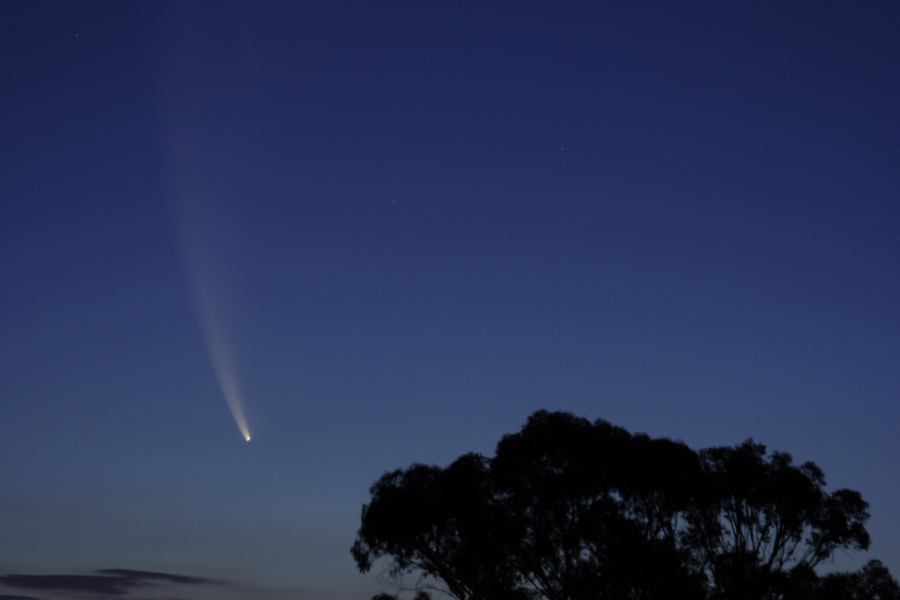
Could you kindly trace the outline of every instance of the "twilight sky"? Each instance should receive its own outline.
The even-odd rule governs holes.
[[[349,553],[368,486],[384,471],[416,461],[444,463],[467,450],[487,452],[537,408],[562,409],[700,446],[754,439],[822,465],[832,486],[858,488],[871,503],[872,555],[900,573],[900,7],[895,2],[521,3],[371,2],[161,3],[13,1],[0,4],[0,383],[5,434],[0,441],[0,595],[42,598],[157,597],[258,599],[364,599],[381,587],[374,577],[358,575]],[[254,441],[244,444],[220,389],[209,351],[219,352],[240,386]]]

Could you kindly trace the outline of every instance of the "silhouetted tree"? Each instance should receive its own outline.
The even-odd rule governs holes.
[[[466,454],[445,469],[420,465],[386,474],[371,488],[372,501],[363,508],[362,523],[352,553],[360,569],[366,572],[372,565],[372,561],[382,556],[391,556],[390,574],[394,575],[415,572],[444,583],[446,593],[462,600],[473,598],[516,598],[515,572],[510,568],[504,551],[508,546],[506,520],[496,505],[487,460],[477,454]]]
[[[822,579],[815,596],[815,600],[900,600],[900,586],[887,569],[880,561],[871,560],[858,572],[830,574]]]
[[[503,437],[490,467],[498,493],[497,502],[511,521],[516,534],[506,553],[521,577],[541,597],[563,600],[601,597],[682,598],[696,597],[698,582],[687,561],[689,555],[678,546],[680,514],[691,505],[691,489],[702,472],[695,453],[682,444],[635,435],[600,420],[595,423],[566,414],[541,411],[532,415],[521,432]],[[649,572],[644,566],[654,564]]]
[[[767,456],[765,446],[748,441],[735,447],[721,447],[704,450],[699,453],[705,476],[698,501],[688,512],[689,527],[685,542],[703,565],[712,587],[712,597],[733,600],[783,597],[787,573],[794,569],[813,569],[839,549],[868,549],[870,538],[863,524],[868,518],[867,505],[858,492],[842,489],[829,494],[824,488],[825,480],[822,471],[810,461],[796,467],[789,454],[777,452]]]
[[[474,454],[464,455],[445,468],[417,464],[384,475],[371,487],[371,501],[363,507],[361,525],[352,553],[361,571],[367,571],[381,558],[393,576],[414,573],[441,584],[439,590],[460,600],[658,600],[831,600],[835,598],[897,600],[897,584],[882,565],[874,561],[858,572],[819,576],[814,569],[840,549],[867,549],[867,505],[858,492],[848,490],[826,491],[823,472],[811,462],[795,466],[788,453],[767,453],[765,446],[748,441],[737,446],[694,451],[682,443],[632,433],[601,420],[593,422],[564,413],[540,411],[532,415],[520,432],[502,437],[493,459]]]

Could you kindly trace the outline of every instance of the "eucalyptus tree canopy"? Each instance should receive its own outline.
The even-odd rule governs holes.
[[[372,486],[352,553],[361,572],[379,565],[393,576],[411,578],[413,588],[463,600],[829,600],[833,598],[898,600],[897,583],[880,563],[872,562],[858,572],[820,576],[815,570],[839,550],[865,550],[869,547],[868,506],[858,492],[844,489],[828,492],[823,472],[811,461],[796,466],[789,455],[750,441],[733,446],[693,450],[681,442],[632,433],[601,420],[593,422],[566,413],[541,411],[534,413],[519,432],[502,437],[492,458],[467,453],[445,467],[417,464],[385,474]]]

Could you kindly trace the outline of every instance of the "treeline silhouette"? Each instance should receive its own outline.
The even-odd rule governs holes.
[[[695,450],[680,442],[635,434],[601,420],[594,422],[565,413],[540,411],[533,414],[520,432],[502,437],[493,458],[467,453],[445,468],[418,464],[385,474],[372,486],[352,553],[361,572],[369,571],[377,561],[390,575],[414,581],[407,592],[422,600],[434,593],[464,600],[899,600],[900,588],[885,566],[874,559],[857,571],[822,574],[819,568],[841,550],[866,550],[871,542],[867,531],[868,505],[856,490],[827,491],[824,473],[813,463],[794,464],[790,455],[750,441],[734,446]],[[388,600],[396,596],[381,593],[372,600]]]

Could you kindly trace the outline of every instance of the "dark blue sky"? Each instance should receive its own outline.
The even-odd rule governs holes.
[[[6,432],[0,439],[0,573],[81,573],[104,568],[159,570],[241,582],[215,597],[360,599],[379,587],[374,578],[356,575],[349,551],[369,484],[384,471],[416,461],[444,462],[468,450],[487,451],[537,408],[563,409],[700,446],[753,438],[822,465],[832,485],[860,489],[872,505],[872,554],[900,573],[900,68],[900,9],[895,2],[597,3],[558,5],[411,3],[5,3],[0,8],[0,391]],[[209,298],[239,379],[254,440],[247,446],[238,435],[206,353],[196,286]]]

